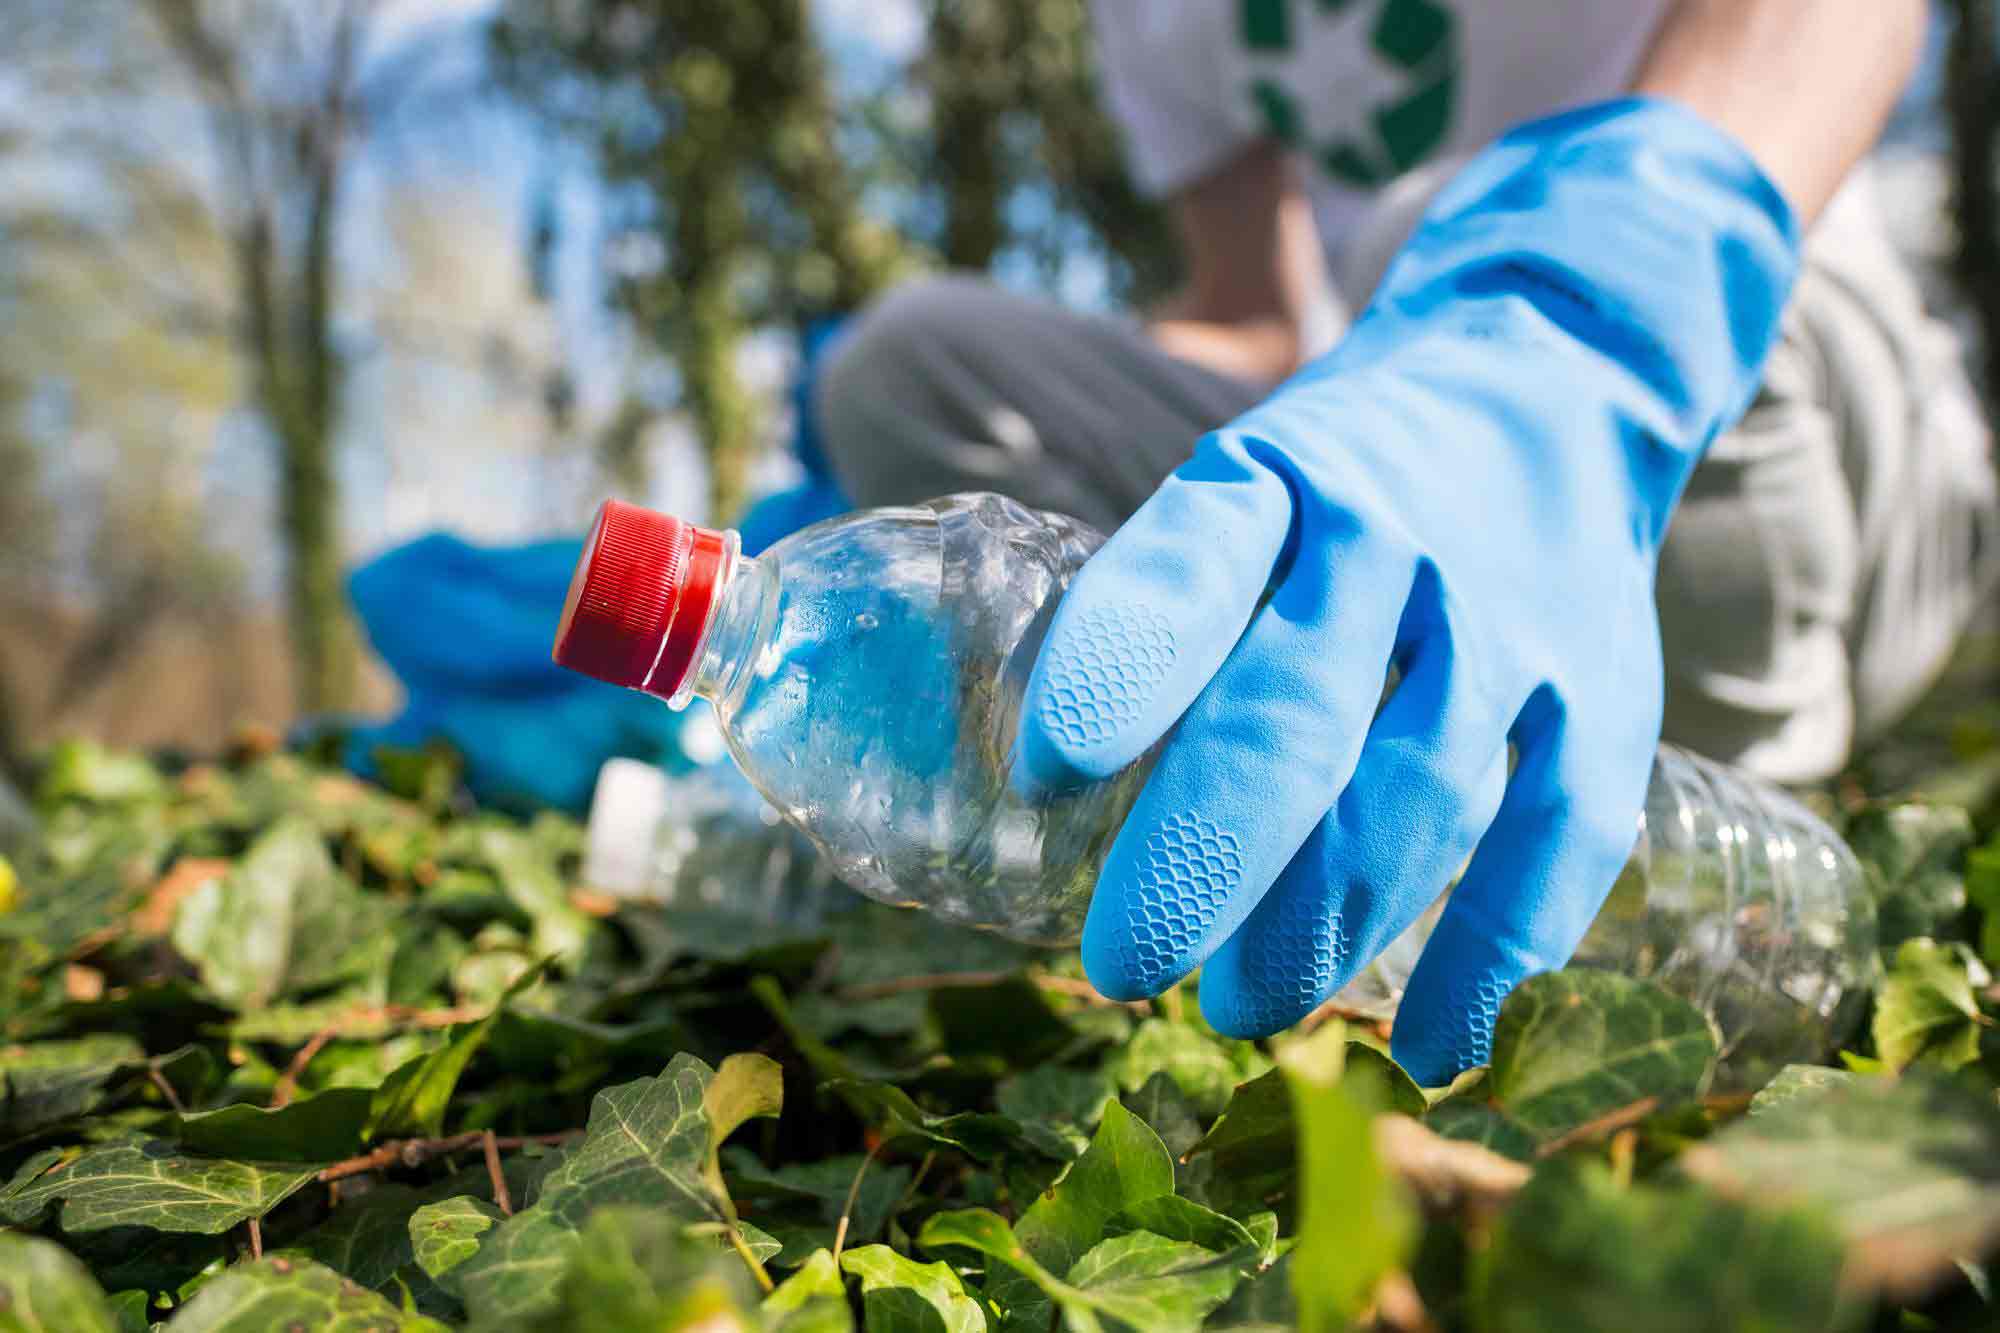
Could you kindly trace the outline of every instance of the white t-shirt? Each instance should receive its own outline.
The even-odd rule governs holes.
[[[1112,113],[1121,122],[1135,179],[1150,194],[1169,194],[1203,177],[1252,141],[1272,136],[1290,145],[1303,164],[1320,233],[1338,268],[1343,250],[1362,243],[1391,184],[1469,155],[1509,129],[1542,115],[1618,95],[1627,87],[1671,0],[1093,0],[1101,66]]]

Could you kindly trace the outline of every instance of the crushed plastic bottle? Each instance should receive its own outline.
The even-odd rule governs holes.
[[[697,764],[692,771],[676,775],[635,759],[612,758],[600,769],[587,822],[583,880],[593,888],[623,898],[740,919],[754,925],[808,931],[820,925],[833,902],[846,894],[812,844],[773,809],[727,757],[719,731],[706,715],[682,729],[682,747]],[[704,753],[704,737],[713,737],[713,753]]]
[[[1719,1088],[1758,1088],[1787,1063],[1823,1058],[1849,1034],[1875,982],[1877,969],[1875,899],[1867,873],[1843,839],[1811,811],[1777,787],[1674,747],[1663,745],[1657,753],[1633,853],[1571,963],[1599,967],[1655,982],[1692,1003],[1714,1021],[1721,1044]],[[1337,999],[1363,1015],[1391,1019],[1448,894],[1358,974]]]
[[[581,559],[556,638],[558,663],[684,705],[696,695],[711,703],[731,754],[769,803],[816,844],[847,883],[869,896],[1038,944],[1074,941],[1105,856],[1151,765],[1150,754],[1110,779],[1077,791],[1022,797],[1007,778],[1025,684],[1060,596],[1102,538],[1087,526],[982,493],[845,516],[804,529],[753,560],[740,555],[735,537],[613,501],[604,507]],[[1820,1055],[1843,1035],[1875,968],[1873,903],[1860,865],[1832,830],[1780,791],[1666,747],[1656,764],[1636,850],[1578,958],[1655,979],[1708,1011],[1740,1066]],[[1360,976],[1345,997],[1374,1012],[1392,1012],[1435,913]]]

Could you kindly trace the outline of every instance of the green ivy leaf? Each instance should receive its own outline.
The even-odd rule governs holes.
[[[857,1153],[772,1170],[744,1148],[729,1148],[723,1152],[724,1167],[734,1197],[759,1200],[759,1216],[772,1226],[771,1208],[800,1203],[810,1203],[809,1219],[824,1231],[830,1245],[832,1229],[852,1199],[847,1241],[860,1245],[878,1237],[911,1181],[909,1168],[872,1162]]]
[[[811,1254],[797,1271],[763,1301],[761,1310],[767,1321],[775,1325],[773,1333],[852,1333],[853,1323],[846,1297],[845,1283],[830,1251],[822,1249]]]
[[[362,1285],[397,1300],[407,1288],[425,1309],[439,1301],[434,1286],[416,1265],[409,1218],[424,1200],[426,1193],[401,1184],[389,1182],[376,1184],[358,1197],[343,1200],[324,1221],[297,1238],[280,1254],[317,1261]]]
[[[1189,1190],[1207,1204],[1240,1220],[1265,1210],[1276,1210],[1282,1226],[1290,1227],[1298,1194],[1295,1101],[1287,1078],[1275,1069],[1240,1086],[1211,1130],[1187,1151]],[[1337,1077],[1367,1078],[1371,1097],[1385,1099],[1385,1109],[1421,1115],[1426,1104],[1422,1089],[1374,1043],[1356,1038],[1343,1022],[1333,1021],[1284,1049],[1302,1048]]]
[[[282,994],[329,986],[387,964],[395,937],[388,925],[398,912],[383,896],[363,893],[335,869],[319,831],[303,820],[288,818],[260,837],[227,876],[203,885],[181,904],[171,932],[174,949],[195,964],[205,987],[222,1002],[240,1010],[258,1010]]]
[[[1024,976],[1015,975],[989,986],[944,988],[930,992],[926,1003],[943,1045],[959,1059],[989,1056],[1017,1066],[1032,1065],[1054,1056],[1072,1043],[1075,1033],[1052,1006],[1047,995]]]
[[[1441,1103],[1424,1118],[1425,1125],[1441,1137],[1476,1144],[1517,1161],[1527,1162],[1533,1159],[1537,1145],[1537,1138],[1497,1110],[1470,1099],[1452,1099]]]
[[[133,1038],[111,1034],[96,1034],[75,1039],[0,1046],[0,1143],[85,1114],[104,1104],[109,1084],[145,1064],[145,1051]]]
[[[1173,1193],[1175,1186],[1174,1164],[1161,1141],[1145,1123],[1118,1103],[1109,1103],[1090,1146],[1059,1181],[1028,1208],[1012,1231],[1018,1242],[1041,1268],[1061,1274],[1105,1237],[1112,1218],[1127,1209]],[[1031,1274],[1019,1270],[988,1277],[987,1294],[1010,1311],[1009,1326],[1045,1317]]]
[[[909,1137],[964,1153],[978,1161],[990,1161],[1010,1150],[1025,1147],[1042,1153],[1042,1148],[1026,1135],[1018,1122],[1004,1115],[969,1112],[941,1116],[923,1112],[903,1089],[889,1083],[836,1080],[824,1086],[841,1097],[865,1120],[879,1129],[886,1142]]]
[[[1491,1245],[1476,1263],[1471,1285],[1480,1328],[1491,1333],[1556,1329],[1615,1328],[1631,1333],[1676,1333],[1690,1329],[1756,1329],[1776,1333],[1815,1333],[1849,1323],[1838,1294],[1843,1254],[1839,1236],[1824,1219],[1806,1211],[1766,1210],[1728,1201],[1690,1187],[1621,1186],[1598,1163],[1564,1159],[1545,1164],[1501,1217]]]
[[[1114,1050],[1107,1060],[1106,1072],[1125,1092],[1136,1092],[1156,1073],[1166,1073],[1202,1115],[1219,1114],[1239,1084],[1268,1071],[1270,1063],[1250,1043],[1232,1042],[1207,1033],[1187,1023],[1152,1017],[1139,1023],[1130,1039]]]
[[[547,1284],[532,1314],[489,1315],[482,1326],[496,1330],[531,1330],[535,1333],[599,1333],[603,1330],[645,1330],[649,1333],[728,1333],[753,1329],[750,1279],[742,1264],[709,1241],[695,1237],[673,1216],[647,1206],[601,1207],[574,1241],[569,1261],[547,1274]]]
[[[2000,845],[1991,844],[1973,849],[1966,855],[1965,884],[1969,903],[1978,909],[1980,916],[1979,953],[1983,962],[1989,967],[2000,966]]]
[[[986,1333],[989,1324],[979,1303],[967,1294],[957,1274],[944,1262],[922,1264],[901,1255],[884,1245],[870,1245],[842,1253],[840,1268],[861,1281],[865,1333]]]
[[[584,955],[594,923],[571,903],[568,888],[547,846],[525,832],[496,823],[480,822],[454,828],[441,855],[457,855],[484,864],[494,872],[504,893],[529,919],[533,926],[529,946],[534,957],[554,959],[566,967],[575,965]]]
[[[38,803],[50,807],[70,800],[96,804],[135,804],[158,800],[165,792],[165,783],[157,768],[141,754],[115,751],[86,739],[65,740],[52,747],[43,767],[36,797]]]
[[[32,1225],[49,1206],[61,1200],[60,1224],[67,1233],[84,1232],[122,1226],[145,1226],[155,1230],[215,1234],[263,1214],[314,1178],[318,1166],[289,1163],[265,1163],[186,1155],[166,1141],[116,1143],[86,1149],[72,1161],[53,1151],[30,1159],[0,1193],[0,1216],[17,1225]]]
[[[1655,986],[1606,971],[1575,969],[1528,978],[1507,997],[1496,1026],[1488,1087],[1494,1103],[1521,1127],[1545,1140],[1649,1096],[1665,1104],[1698,1096],[1712,1074],[1719,1047],[1712,1025],[1695,1007]]]
[[[551,960],[545,959],[526,970],[507,987],[486,1017],[472,1024],[455,1026],[445,1044],[397,1067],[372,1095],[364,1131],[370,1139],[405,1134],[433,1137],[441,1133],[451,1097],[470,1062],[485,1043],[507,1004],[541,979]]]
[[[135,1289],[128,1289],[111,1294],[107,1299],[107,1306],[117,1322],[116,1326],[120,1333],[148,1333],[154,1324],[151,1318],[152,1297],[149,1291]]]
[[[1852,1082],[1855,1076],[1847,1071],[1818,1066],[1787,1065],[1771,1081],[1753,1096],[1748,1112],[1752,1116],[1765,1114],[1796,1099],[1817,1097],[1841,1088]]]
[[[119,1333],[119,1323],[102,1289],[81,1262],[54,1241],[0,1231],[0,1328],[9,1333]]]
[[[1065,1283],[1116,1323],[1144,1333],[1198,1333],[1209,1314],[1229,1298],[1256,1260],[1251,1246],[1221,1256],[1198,1245],[1139,1231],[1111,1238],[1091,1248],[1068,1270]]]
[[[1979,1059],[1980,1029],[1988,1023],[1979,1006],[1977,991],[1990,983],[1990,975],[1976,955],[1964,944],[1942,944],[1924,937],[1903,941],[1877,996],[1871,1029],[1879,1057],[1893,1073],[1921,1060],[1950,1070]]]
[[[1195,1245],[1135,1231],[1097,1244],[1080,1256],[1065,1278],[1058,1278],[1031,1254],[1003,1219],[983,1208],[937,1214],[928,1221],[917,1239],[928,1251],[947,1246],[967,1247],[1001,1263],[1042,1294],[1045,1304],[1059,1309],[1072,1333],[1102,1333],[1106,1322],[1141,1333],[1196,1333],[1207,1314],[1226,1301],[1256,1257],[1252,1254],[1218,1255]],[[1010,1308],[1007,1326],[1046,1327],[1045,1320],[1031,1309]],[[988,1284],[991,1288],[996,1270],[989,1267]]]
[[[1198,1111],[1169,1075],[1160,1072],[1151,1077],[1135,1092],[1124,1094],[1122,1103],[1152,1127],[1177,1161],[1186,1156],[1203,1137],[1203,1124]]]
[[[447,1333],[447,1326],[427,1317],[406,1313],[381,1296],[317,1262],[283,1257],[271,1257],[234,1266],[203,1286],[172,1321],[173,1333],[263,1333],[295,1327],[321,1333]]]
[[[750,1116],[775,1113],[776,1064],[760,1056],[737,1056],[724,1064],[732,1075],[725,1080],[692,1055],[677,1055],[661,1076],[605,1090],[595,1097],[585,1135],[544,1178],[537,1202],[492,1230],[475,1255],[451,1273],[474,1317],[502,1321],[520,1320],[547,1306],[552,1284],[577,1256],[580,1230],[591,1213],[609,1204],[644,1205],[683,1222],[732,1223],[727,1196],[719,1194],[716,1154],[722,1139]]]
[[[1275,1236],[1275,1221],[1273,1217],[1269,1238],[1259,1238],[1243,1223],[1177,1195],[1163,1194],[1125,1206],[1108,1219],[1103,1230],[1109,1238],[1137,1231],[1192,1244],[1216,1253],[1232,1253],[1249,1248],[1263,1251]]]
[[[1239,1087],[1220,1118],[1187,1154],[1193,1176],[1209,1205],[1238,1218],[1266,1208],[1274,1208],[1285,1225],[1295,1205],[1297,1183],[1295,1133],[1291,1095],[1282,1073],[1274,1070]]]
[[[1016,1121],[1052,1157],[1069,1160],[1081,1154],[1088,1145],[1090,1134],[1102,1116],[1105,1105],[1117,1095],[1112,1081],[1101,1072],[1048,1065],[1028,1070],[1002,1081],[995,1089],[995,1103],[1000,1113]]]
[[[1913,1070],[1900,1079],[1860,1078],[1816,1096],[1796,1097],[1729,1126],[1681,1156],[1682,1171],[1734,1197],[1757,1202],[1794,1202],[1824,1209],[1849,1240],[1848,1281],[1910,1291],[1988,1250],[2000,1236],[2000,1115],[1989,1098],[1938,1075]]]
[[[1296,1126],[1300,1203],[1299,1238],[1292,1269],[1301,1329],[1308,1333],[1345,1329],[1371,1298],[1382,1277],[1403,1261],[1415,1235],[1415,1216],[1399,1185],[1389,1177],[1376,1157],[1372,1124],[1374,1112],[1389,1099],[1379,1067],[1346,1068],[1351,1053],[1369,1048],[1350,1045],[1336,1023],[1313,1038],[1284,1047],[1278,1059],[1291,1097]]]
[[[192,1151],[215,1156],[236,1156],[265,1161],[310,1161],[322,1163],[349,1155],[359,1147],[373,1095],[363,1088],[335,1088],[294,1100],[282,1108],[270,1109],[240,1103],[207,1112],[179,1114],[175,1120],[175,1136]]]
[[[1858,859],[1875,871],[1879,945],[1887,950],[1912,937],[1934,935],[1954,924],[1966,908],[1968,888],[1963,868],[1966,853],[1976,839],[1968,812],[1958,807],[1906,802],[1875,802],[1864,807],[1849,818],[1843,833]]]
[[[470,1196],[460,1195],[418,1207],[409,1214],[405,1227],[414,1260],[425,1274],[443,1283],[447,1275],[478,1252],[481,1237],[505,1219],[496,1205]]]

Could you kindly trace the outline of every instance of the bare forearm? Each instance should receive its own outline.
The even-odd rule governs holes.
[[[1784,192],[1805,224],[1815,220],[1851,169],[1875,142],[1919,59],[1928,15],[1924,0],[1678,0],[1635,83],[1635,91],[1679,100],[1741,140]]]

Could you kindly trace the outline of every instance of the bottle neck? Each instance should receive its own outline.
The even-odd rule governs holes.
[[[732,560],[721,577],[709,621],[694,655],[695,668],[669,702],[679,709],[696,695],[719,707],[738,694],[747,683],[751,669],[775,630],[778,584],[776,566],[740,555]]]

